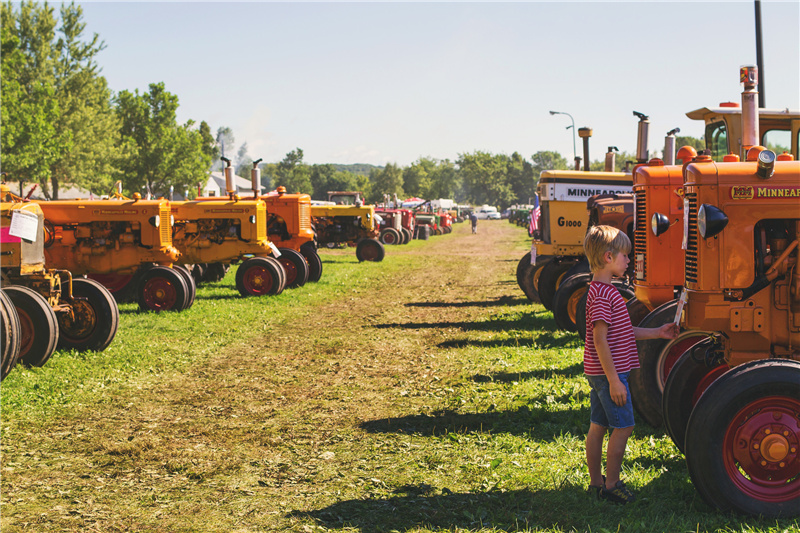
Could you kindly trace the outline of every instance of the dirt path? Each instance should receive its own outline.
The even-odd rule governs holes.
[[[276,330],[181,373],[114,397],[109,404],[89,406],[30,437],[31,454],[3,475],[4,505],[24,502],[32,512],[3,519],[3,531],[81,530],[86,531],[269,531],[309,527],[300,514],[385,489],[384,475],[413,476],[403,466],[405,447],[414,445],[404,435],[366,432],[363,425],[400,416],[412,416],[436,408],[463,366],[441,344],[462,337],[471,324],[486,317],[501,304],[523,304],[524,298],[515,281],[515,266],[524,252],[519,228],[504,221],[479,221],[479,235],[471,236],[468,224],[457,225],[454,234],[434,238],[430,245],[410,250],[394,246],[386,252],[408,265],[400,272],[381,274],[378,281],[348,288],[350,293],[317,307],[298,305]],[[340,255],[353,250],[322,253]]]

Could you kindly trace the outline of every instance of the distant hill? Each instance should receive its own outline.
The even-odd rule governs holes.
[[[384,167],[368,164],[331,164],[337,171],[341,171],[350,172],[357,175],[369,176],[371,171],[374,169],[380,170]]]

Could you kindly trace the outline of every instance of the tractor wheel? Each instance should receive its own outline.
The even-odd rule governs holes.
[[[43,366],[55,351],[59,333],[58,323],[55,313],[49,303],[42,295],[27,287],[11,285],[5,288],[6,293],[13,303],[15,307],[19,318],[21,343],[19,355],[20,362],[28,366]]]
[[[227,273],[229,266],[222,263],[212,263],[207,265],[203,281],[212,282],[218,282],[222,280]]]
[[[256,257],[246,260],[239,265],[236,274],[236,287],[242,296],[255,296],[276,295],[283,291],[284,280],[283,267],[277,260],[265,257]]]
[[[586,306],[588,290],[579,299],[576,306],[576,315],[575,325],[581,339],[585,341],[586,335]],[[624,280],[613,279],[612,283],[620,293],[626,303],[635,298],[634,288]]]
[[[523,273],[523,279],[522,288],[530,302],[537,303],[541,303],[540,296],[538,290],[538,285],[543,268],[552,258],[546,258],[544,259],[537,259],[537,263]]]
[[[16,365],[18,363],[21,344],[20,332],[21,328],[16,309],[4,289],[0,291],[0,316],[2,328],[0,338],[0,344],[2,344],[2,360],[0,364],[0,380],[4,379]]]
[[[412,240],[413,236],[413,235],[412,231],[406,228],[402,228],[403,240],[402,244],[407,244]]]
[[[704,351],[711,345],[711,340],[707,339],[697,343],[690,349],[683,353],[671,369],[666,381],[662,399],[662,417],[666,431],[680,451],[685,452],[686,430],[691,413],[700,396],[708,387],[714,381],[730,369],[724,362],[708,365],[704,360]]]
[[[277,259],[282,265],[286,273],[286,288],[292,288],[301,287],[309,280],[310,272],[309,264],[301,253],[293,249],[285,248],[279,249],[281,256]]]
[[[380,242],[386,245],[393,245],[400,244],[401,238],[400,234],[396,229],[392,228],[384,228],[380,233]]]
[[[698,401],[690,417],[686,432],[686,461],[693,484],[706,502],[724,512],[731,511],[772,518],[797,516],[800,505],[800,428],[797,417],[800,412],[800,362],[784,359],[764,359],[737,366],[711,384]]]
[[[437,227],[434,232],[434,234],[438,236],[443,234],[441,227]]]
[[[573,276],[577,274],[586,273],[591,273],[589,265],[588,260],[584,255],[566,272],[563,279],[566,280]]]
[[[114,340],[119,324],[119,311],[117,303],[111,294],[102,284],[90,279],[74,279],[73,284],[73,301],[71,313],[62,313],[58,314],[59,330],[58,348],[63,349],[74,349],[78,351],[103,351]]]
[[[141,310],[146,311],[181,311],[188,301],[188,288],[182,275],[177,271],[171,268],[162,266],[156,266],[144,273],[141,279],[138,294],[138,303]]]
[[[195,282],[195,286],[199,286],[202,281],[203,281],[204,275],[208,265],[204,263],[196,263],[192,265],[191,274]]]
[[[301,246],[300,252],[303,255],[307,262],[309,270],[309,275],[308,282],[318,282],[321,277],[323,269],[323,265],[320,256],[313,247],[309,247]]]
[[[560,329],[573,332],[577,330],[576,319],[577,321],[577,308],[581,298],[587,291],[592,278],[592,273],[579,273],[564,280],[559,286],[553,298],[553,313],[556,324]]]
[[[186,265],[173,265],[173,268],[179,272],[183,277],[188,289],[187,294],[187,301],[182,310],[185,310],[191,308],[195,300],[197,287],[194,278]]]
[[[278,270],[280,286],[276,295],[281,294],[287,287],[287,277],[286,270],[277,258],[273,256],[266,256],[266,259],[270,262],[278,266]]]
[[[516,270],[516,279],[519,287],[525,292],[523,284],[526,274],[529,274],[533,267],[531,264],[531,254],[532,253],[528,252],[521,258],[517,265]]]
[[[565,279],[564,276],[569,269],[578,261],[574,259],[554,259],[543,266],[536,288],[541,302],[547,310],[553,310],[553,299],[556,291],[560,283]]]
[[[356,256],[360,262],[366,261],[379,262],[384,259],[385,251],[383,245],[378,241],[374,239],[363,239],[357,243]]]
[[[445,234],[449,234],[452,233],[452,227],[450,226],[445,226],[443,229],[443,230]]]
[[[136,297],[136,291],[141,273],[138,269],[134,274],[119,274],[115,272],[103,274],[95,273],[89,273],[86,277],[97,281],[105,287],[112,295],[117,302],[124,303],[135,301]]]

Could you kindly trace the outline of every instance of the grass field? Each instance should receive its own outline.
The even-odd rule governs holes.
[[[383,263],[357,263],[353,249],[322,251],[324,271],[320,282],[267,298],[239,298],[232,270],[223,281],[199,288],[195,305],[184,313],[140,313],[133,304],[122,305],[119,335],[105,353],[57,353],[43,369],[15,369],[2,384],[2,444],[0,528],[4,532],[40,531],[265,532],[581,531],[768,532],[800,531],[798,520],[767,520],[720,513],[705,505],[690,481],[683,457],[662,430],[639,425],[629,443],[623,476],[640,501],[623,507],[593,500],[584,492],[588,481],[583,443],[588,426],[588,387],[582,375],[582,344],[576,334],[557,331],[551,313],[525,299],[514,278],[516,263],[530,245],[525,231],[504,221],[481,221],[477,237],[463,224],[447,235],[388,249]]]

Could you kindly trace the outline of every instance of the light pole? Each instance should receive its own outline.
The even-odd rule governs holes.
[[[576,145],[576,138],[574,118],[570,114],[565,112],[553,111],[548,112],[552,115],[561,114],[568,116],[572,120],[572,125],[567,127],[566,129],[572,128],[573,134],[573,161],[577,160]]]

